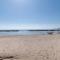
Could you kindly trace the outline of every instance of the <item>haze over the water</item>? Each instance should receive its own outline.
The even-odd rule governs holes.
[[[59,28],[60,26],[60,0],[0,0],[0,29],[46,29]]]

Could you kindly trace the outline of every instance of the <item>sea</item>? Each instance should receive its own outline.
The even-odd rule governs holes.
[[[49,34],[47,33],[51,31],[32,31],[25,30],[21,30],[21,31],[9,32],[0,32],[0,36],[8,36],[21,35],[46,35]],[[59,32],[55,31],[54,34],[55,32],[55,34]],[[52,30],[51,32],[53,32]]]

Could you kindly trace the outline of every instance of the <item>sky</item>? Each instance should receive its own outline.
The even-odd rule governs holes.
[[[56,28],[60,28],[60,0],[0,0],[0,29],[49,29]]]

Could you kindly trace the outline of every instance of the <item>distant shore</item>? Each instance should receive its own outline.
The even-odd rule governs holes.
[[[20,30],[0,30],[0,32],[18,32]]]
[[[60,31],[60,29],[35,29],[33,30],[0,30],[0,32],[13,32],[24,31]]]

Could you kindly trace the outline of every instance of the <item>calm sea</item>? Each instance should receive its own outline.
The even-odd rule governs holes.
[[[0,36],[6,36],[9,35],[7,36],[12,35],[47,35],[48,33],[48,31],[28,31],[24,30],[26,31],[22,31],[14,32],[0,32]],[[56,31],[55,33],[57,33]]]

